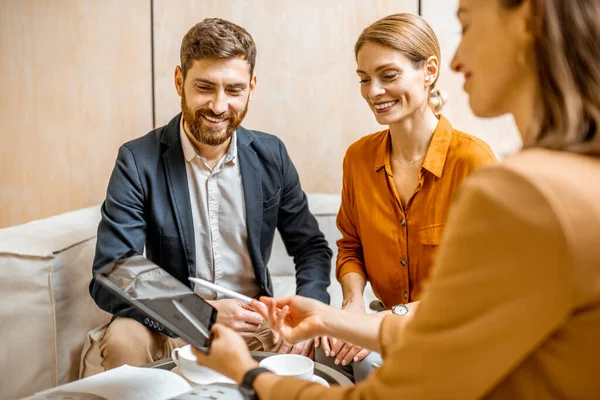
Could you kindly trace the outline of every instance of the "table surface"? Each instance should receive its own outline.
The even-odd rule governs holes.
[[[324,379],[331,385],[350,386],[354,384],[349,379],[339,372],[327,366],[315,361],[314,374]],[[169,370],[173,369],[176,366],[170,357],[162,360],[156,361],[150,364],[145,365],[145,367]],[[265,358],[277,354],[275,353],[253,351],[251,353],[255,360],[260,361]]]

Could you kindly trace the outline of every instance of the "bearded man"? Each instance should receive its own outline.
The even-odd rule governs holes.
[[[283,143],[275,136],[241,127],[257,82],[254,72],[256,49],[253,39],[243,28],[217,17],[202,21],[189,30],[182,41],[179,66],[175,69],[174,79],[177,92],[181,98],[182,112],[166,125],[121,146],[102,207],[93,272],[126,254],[145,254],[147,258],[190,287],[188,277],[198,277],[252,297],[274,294],[267,266],[276,228],[280,232],[288,252],[295,259],[297,294],[328,303],[332,253],[309,208],[296,171]],[[122,301],[92,279],[89,292],[99,307],[112,314],[113,318],[100,343],[101,366],[106,370],[126,364],[135,366],[169,357],[173,348],[184,344],[172,332]],[[245,337],[250,350],[288,352],[310,356],[314,349],[312,340],[293,346],[273,343],[272,334],[260,315],[242,303],[196,287],[194,291],[218,309],[218,321],[234,329]]]

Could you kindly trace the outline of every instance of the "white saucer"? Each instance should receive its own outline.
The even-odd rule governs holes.
[[[194,387],[201,385],[207,385],[211,383],[234,383],[234,381],[222,375],[215,372],[209,376],[206,376],[201,379],[191,380],[184,375],[183,375],[178,365],[170,371],[184,378],[189,383]],[[311,379],[313,383],[318,383],[326,387],[330,387],[329,383],[323,378],[314,374]]]
[[[318,383],[326,387],[330,387],[329,383],[323,378],[319,376],[315,375],[313,375],[312,380],[313,382]]]
[[[206,374],[201,375],[194,379],[191,379],[185,376],[181,371],[180,367],[176,366],[170,371],[184,378],[189,383],[194,387],[201,385],[207,385],[213,383],[235,383],[234,381],[223,375],[211,370],[212,373]]]

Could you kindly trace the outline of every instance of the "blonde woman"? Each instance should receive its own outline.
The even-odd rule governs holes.
[[[282,299],[262,299],[271,306],[269,312],[256,301],[255,305],[289,344],[320,335],[332,335],[382,353],[384,362],[378,370],[357,386],[325,388],[315,383],[277,376],[256,369],[257,365],[248,352],[244,340],[227,328],[216,324],[211,356],[198,355],[198,361],[227,375],[255,389],[260,399],[477,399],[593,399],[600,393],[600,246],[600,95],[600,3],[596,0],[461,0],[458,14],[465,33],[451,66],[463,75],[472,110],[480,117],[492,117],[508,113],[514,116],[526,148],[501,164],[480,169],[464,181],[451,211],[429,283],[425,286],[418,310],[412,316],[353,315],[301,297]]]
[[[363,30],[354,47],[361,94],[379,123],[387,128],[380,132],[365,136],[350,147],[345,155],[342,200],[337,222],[342,237],[339,241],[336,275],[342,286],[343,298],[342,308],[353,313],[365,314],[363,291],[368,280],[386,310],[383,314],[404,313],[415,307],[424,281],[428,278],[436,249],[440,243],[450,204],[459,185],[476,168],[495,162],[494,154],[484,141],[453,128],[450,122],[440,113],[445,99],[436,88],[439,77],[441,55],[437,37],[427,22],[418,15],[403,13],[382,18]],[[381,364],[380,355],[346,341],[324,337],[316,340],[322,346],[316,353],[316,360],[337,369],[359,382],[371,372],[373,364]]]

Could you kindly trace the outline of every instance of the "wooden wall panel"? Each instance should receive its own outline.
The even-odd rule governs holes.
[[[0,228],[102,202],[118,146],[129,139],[140,136],[152,128],[152,87],[150,43],[150,0],[1,0],[0,5],[0,209]],[[173,87],[173,69],[179,63],[178,54],[182,37],[191,26],[205,17],[218,16],[240,24],[250,31],[258,45],[257,71],[259,84],[244,126],[277,134],[285,141],[300,173],[306,191],[338,193],[341,186],[341,160],[348,145],[363,135],[381,129],[360,97],[352,48],[360,31],[374,20],[395,12],[417,12],[417,0],[331,0],[230,0],[226,1],[154,0],[156,125],[162,125],[179,111],[179,99]],[[454,16],[458,0],[422,0],[423,13],[439,35],[443,54],[443,69],[439,87],[450,94],[445,113],[457,127],[485,139],[499,156],[514,152],[521,145],[512,120],[508,117],[484,121],[473,116],[462,88],[462,78],[450,72],[448,65],[460,37],[460,28]]]
[[[152,129],[150,0],[1,0],[0,6],[0,132],[0,227],[13,225],[98,203],[103,200],[108,179],[120,144]]]
[[[353,46],[363,28],[381,17],[397,12],[417,12],[417,0],[328,0],[239,0],[221,1],[173,0],[154,0],[156,106],[157,126],[167,123],[180,109],[180,100],[174,88],[173,73],[175,66],[179,64],[179,51],[182,38],[189,28],[206,17],[220,17],[241,25],[253,35],[258,51],[256,71],[258,79],[257,89],[244,124],[247,128],[261,130],[277,135],[284,141],[299,172],[304,189],[311,192],[339,193],[341,189],[342,159],[348,146],[360,137],[382,129],[360,96]]]
[[[494,151],[499,158],[515,152],[521,147],[521,140],[511,115],[492,119],[483,119],[475,117],[469,107],[467,94],[462,89],[464,81],[463,76],[450,71],[450,63],[461,37],[461,29],[456,14],[459,0],[422,0],[422,12],[425,19],[431,24],[439,39],[442,52],[442,67],[440,79],[437,87],[447,92],[448,100],[443,112],[457,128],[484,139]]]

